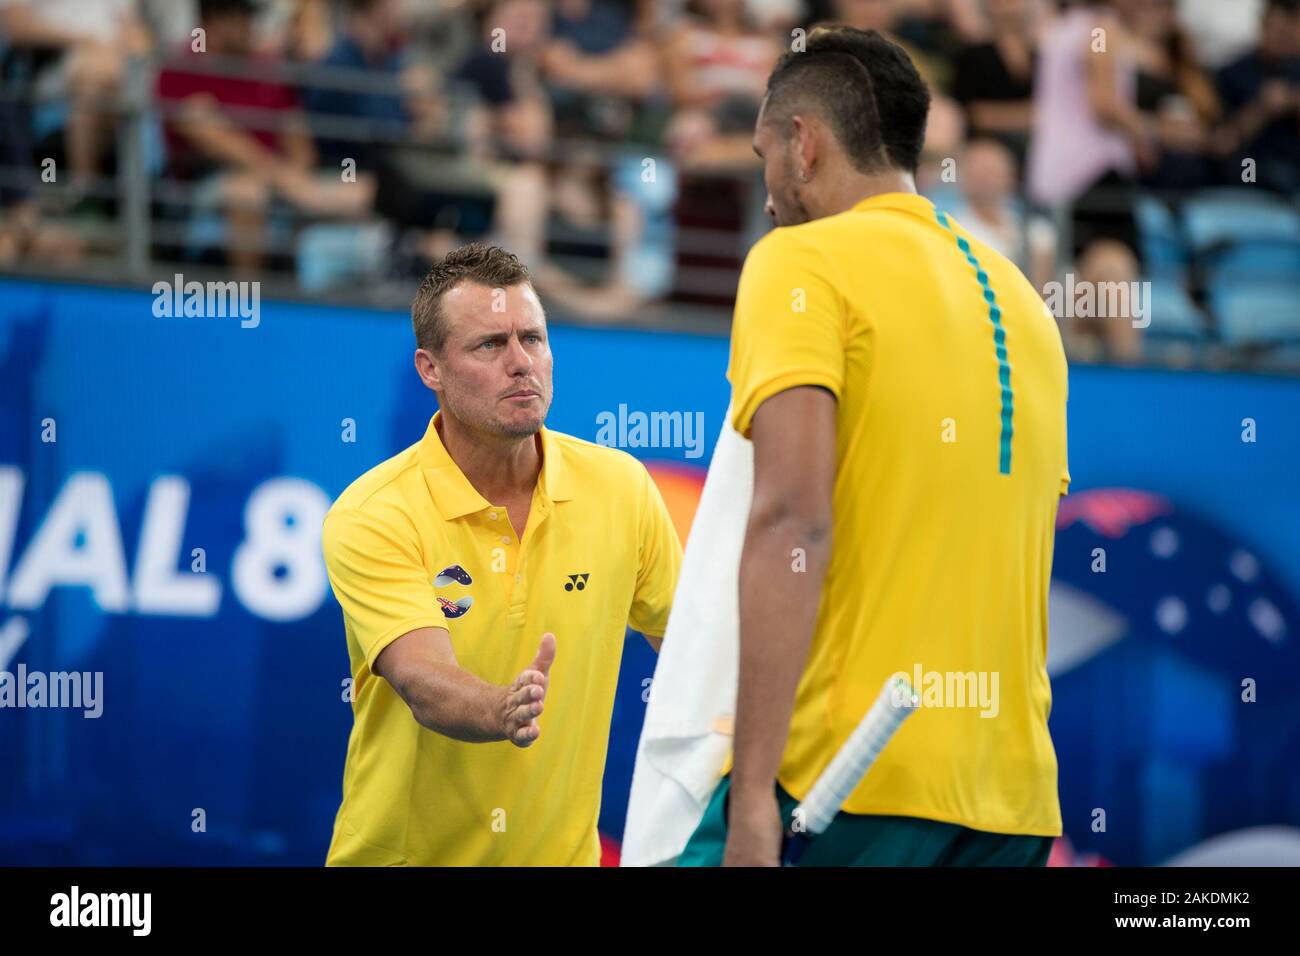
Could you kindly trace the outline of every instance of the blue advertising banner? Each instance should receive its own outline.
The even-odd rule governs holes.
[[[398,313],[267,302],[223,318],[187,316],[175,284],[154,292],[0,280],[0,675],[0,762],[0,864],[315,864],[323,861],[338,800],[350,714],[343,626],[320,559],[319,525],[332,500],[360,473],[419,439],[436,404],[413,372],[410,323]],[[1072,492],[1061,505],[1052,613],[1053,733],[1060,759],[1065,862],[1159,863],[1224,838],[1300,841],[1300,663],[1296,648],[1300,586],[1300,379],[1083,368],[1072,370],[1069,414]],[[725,338],[562,326],[552,328],[556,395],[549,426],[587,439],[620,444],[649,464],[684,532],[727,404]],[[627,641],[611,732],[600,826],[614,845],[619,840],[653,652],[639,639]],[[647,421],[682,422],[670,441]]]

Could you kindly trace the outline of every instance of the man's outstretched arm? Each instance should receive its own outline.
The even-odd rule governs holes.
[[[534,661],[507,688],[492,684],[459,667],[447,629],[427,626],[407,633],[384,648],[375,660],[374,672],[389,682],[410,708],[413,716],[424,728],[467,743],[508,740],[520,747],[527,747],[541,735],[538,722],[549,681],[549,672],[557,651],[554,634],[545,633]]]
[[[444,626],[421,554],[421,545],[412,527],[387,515],[377,516],[352,508],[333,508],[322,525],[322,551],[332,588],[350,625],[351,634],[373,672],[386,680],[406,703],[417,722],[436,733],[467,742],[509,741],[523,748],[540,736],[539,717],[549,683],[549,672],[557,649],[554,634],[544,634],[533,662],[507,688],[491,684],[459,666],[448,629]]]

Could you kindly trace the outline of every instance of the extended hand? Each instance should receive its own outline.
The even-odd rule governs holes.
[[[550,632],[544,634],[535,659],[530,666],[519,674],[506,691],[502,704],[502,726],[506,739],[521,748],[530,746],[540,735],[540,727],[537,720],[543,709],[543,703],[549,684],[549,672],[555,658],[556,648],[556,637]]]

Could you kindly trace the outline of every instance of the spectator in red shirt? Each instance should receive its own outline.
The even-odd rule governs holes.
[[[315,175],[316,152],[294,88],[282,82],[253,78],[275,61],[253,55],[255,6],[252,0],[200,0],[201,40],[192,41],[187,52],[159,72],[158,98],[165,108],[169,162],[173,175],[195,183],[195,205],[220,208],[227,222],[227,259],[239,272],[261,269],[267,210],[272,199],[280,200],[295,211],[321,216],[357,216],[370,210],[374,196],[374,182],[362,177],[353,182],[334,170]],[[241,73],[237,77],[214,72],[228,65]]]

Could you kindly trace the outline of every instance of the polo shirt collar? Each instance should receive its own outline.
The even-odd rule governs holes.
[[[471,484],[445,448],[437,429],[441,414],[440,410],[432,417],[419,446],[419,461],[432,497],[439,512],[446,521],[494,507]],[[561,446],[544,426],[540,431],[543,462],[538,488],[545,499],[551,502],[569,500],[573,497]]]
[[[856,203],[851,210],[855,212],[882,210],[886,209],[911,212],[931,218],[936,214],[934,204],[928,199],[918,194],[895,192],[890,192],[871,196]]]

